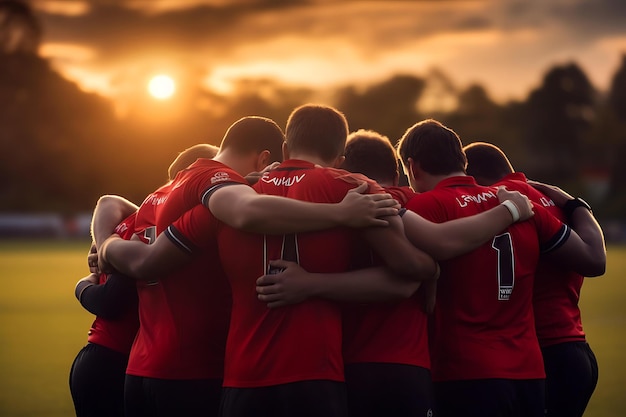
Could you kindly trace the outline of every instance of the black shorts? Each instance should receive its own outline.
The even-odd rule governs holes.
[[[545,391],[545,379],[522,380],[500,379],[478,379],[476,380],[468,380],[435,382],[434,386],[436,405],[436,416],[441,417],[544,417]]]
[[[595,355],[587,343],[582,342],[568,342],[550,346],[542,349],[546,374],[546,417],[578,417],[582,416],[595,389],[598,379],[598,367]]]
[[[77,417],[124,417],[124,385],[125,373],[128,360],[128,355],[118,352],[97,344],[87,343],[77,355],[71,367],[69,380],[70,390]]]
[[[311,380],[264,387],[246,388],[223,388],[221,411],[220,416],[225,417],[348,417],[345,384],[341,382],[323,380]]]
[[[346,386],[348,395],[348,406],[350,417],[383,417],[392,416],[397,417],[432,416],[434,407],[433,387],[430,371],[424,368],[410,365],[387,363],[355,363],[345,365]]]
[[[126,417],[214,417],[218,416],[221,393],[222,379],[172,380],[126,375],[125,388],[125,409]]]

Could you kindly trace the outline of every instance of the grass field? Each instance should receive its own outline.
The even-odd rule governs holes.
[[[86,275],[86,257],[88,242],[28,242],[0,241],[0,417],[67,417],[74,414],[68,387],[69,368],[75,356],[86,341],[86,334],[93,317],[82,309],[72,294],[76,280]],[[605,276],[587,280],[583,289],[582,304],[583,318],[588,339],[598,359],[600,370],[599,384],[587,410],[585,417],[622,417],[626,415],[626,253],[626,247],[610,246],[608,254],[608,268]]]

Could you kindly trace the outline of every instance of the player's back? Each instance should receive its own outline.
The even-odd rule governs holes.
[[[296,305],[271,310],[257,300],[255,289],[255,280],[267,271],[269,261],[280,258],[299,262],[302,267],[311,272],[342,272],[349,268],[350,248],[354,238],[353,232],[345,228],[283,236],[259,235],[241,232],[225,226],[219,236],[220,256],[233,290],[233,310],[226,357],[225,386],[236,387],[273,385],[304,380],[343,380],[343,363],[341,353],[341,321],[339,308],[335,303],[320,299],[312,299]],[[259,193],[278,195],[311,202],[336,203],[342,200],[348,190],[355,186],[354,176],[344,171],[318,167],[311,163],[297,160],[288,160],[267,174],[254,186]]]
[[[431,345],[433,380],[448,380],[494,378],[530,379],[544,377],[541,355],[535,334],[531,303],[534,275],[541,249],[540,243],[547,243],[562,229],[562,224],[535,204],[536,215],[530,221],[514,224],[485,244],[471,252],[441,263],[441,274],[438,284],[434,331]],[[444,179],[432,191],[418,195],[407,204],[408,208],[435,222],[442,222],[475,214],[488,210],[499,203],[495,188],[477,186],[472,177],[461,176]]]
[[[536,332],[541,346],[549,346],[556,343],[585,340],[580,311],[578,305],[580,294],[584,279],[582,275],[554,264],[554,262],[540,258],[539,264],[536,271],[533,300]],[[495,185],[504,185],[509,189],[518,191],[528,196],[533,201],[543,206],[553,215],[564,222],[568,221],[563,211],[549,198],[527,183],[527,179],[523,173],[515,172],[503,178]]]
[[[223,359],[230,312],[230,289],[220,265],[216,241],[207,237],[204,244],[187,265],[167,275],[139,285],[141,328],[129,362],[129,374],[166,379],[188,379],[221,378],[223,373]],[[230,183],[244,183],[245,179],[218,161],[200,159],[187,169],[180,172],[173,181],[160,188],[146,199],[138,211],[138,217],[142,217],[140,225],[145,231],[137,230],[144,236],[155,238],[184,213],[201,204],[202,195],[212,187]],[[207,209],[206,216],[213,216]]]

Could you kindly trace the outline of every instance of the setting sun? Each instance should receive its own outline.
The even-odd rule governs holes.
[[[148,90],[151,96],[155,98],[160,100],[164,100],[170,98],[174,94],[175,90],[175,85],[174,80],[170,77],[166,75],[158,75],[153,77],[150,81],[148,85]]]

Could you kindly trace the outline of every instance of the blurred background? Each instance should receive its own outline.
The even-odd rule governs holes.
[[[515,167],[531,178],[558,185],[590,202],[609,242],[607,273],[600,279],[586,280],[581,301],[585,330],[599,361],[600,378],[586,417],[624,417],[626,410],[625,322],[626,217],[626,2],[622,0],[461,0],[435,1],[239,0],[0,0],[0,179],[0,356],[0,416],[66,417],[73,414],[67,379],[72,360],[83,345],[93,316],[81,308],[72,295],[75,282],[85,274],[91,212],[100,194],[120,194],[139,204],[148,193],[166,181],[167,167],[181,150],[201,142],[218,145],[229,124],[246,115],[268,116],[284,127],[292,108],[311,101],[335,106],[346,114],[351,130],[374,129],[387,136],[394,145],[408,127],[425,118],[436,118],[455,130],[466,144],[482,140],[501,146]]]
[[[180,150],[200,142],[218,144],[229,124],[245,115],[260,115],[272,118],[283,127],[292,108],[310,101],[334,105],[346,114],[351,129],[375,129],[395,143],[410,125],[425,118],[436,118],[455,130],[466,144],[477,140],[495,143],[507,152],[515,168],[534,179],[556,184],[590,201],[610,240],[624,240],[626,207],[626,3],[620,0],[525,0],[389,1],[279,0],[27,1],[0,0],[0,174],[5,179],[0,187],[0,235],[25,234],[84,235],[89,221],[88,214],[101,194],[116,193],[140,203],[146,194],[166,180],[166,168]]]

